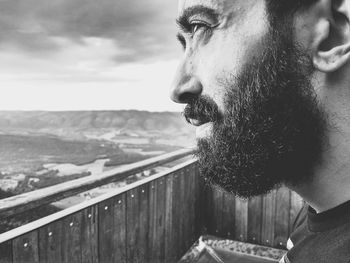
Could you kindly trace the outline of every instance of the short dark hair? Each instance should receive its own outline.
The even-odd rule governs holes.
[[[267,6],[267,8],[271,22],[274,23],[287,18],[287,19],[294,15],[296,11],[307,8],[308,7],[312,4],[318,1],[319,0],[266,0]]]

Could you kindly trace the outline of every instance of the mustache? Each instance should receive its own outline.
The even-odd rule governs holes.
[[[190,123],[190,119],[195,119],[201,122],[201,123],[214,122],[218,121],[222,118],[220,118],[219,110],[218,106],[214,100],[208,96],[204,95],[202,95],[191,99],[186,106],[183,112],[183,114],[187,122]]]

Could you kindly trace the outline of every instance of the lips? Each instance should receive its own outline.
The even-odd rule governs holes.
[[[197,119],[193,119],[189,118],[188,120],[191,125],[196,126],[197,126],[197,127],[202,125],[208,122],[201,121]]]
[[[219,118],[219,112],[218,107],[214,100],[208,96],[204,95],[200,95],[200,96],[194,98],[189,101],[184,110],[183,114],[187,122],[194,126],[199,127],[206,123],[213,122],[217,121]]]

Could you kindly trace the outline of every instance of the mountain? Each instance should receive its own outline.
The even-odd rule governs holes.
[[[4,134],[50,134],[65,138],[76,139],[96,138],[105,139],[116,135],[137,136],[157,137],[178,138],[186,144],[183,139],[190,138],[192,141],[194,137],[194,130],[184,120],[180,113],[174,112],[154,112],[130,110],[121,110],[119,111],[65,111],[59,112],[31,111],[0,111],[0,132]]]
[[[172,112],[154,112],[130,110],[123,110],[119,111],[68,111],[56,112],[34,111],[0,111],[0,129],[34,129],[38,130],[43,129],[71,128],[76,129],[111,128],[145,130],[157,130],[186,128],[183,118],[180,113]]]

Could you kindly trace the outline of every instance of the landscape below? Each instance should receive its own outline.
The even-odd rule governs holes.
[[[124,111],[87,111],[65,112],[10,112],[0,112],[0,199],[42,188],[86,176],[98,174],[120,166],[138,161],[193,145],[194,141],[194,131],[184,121],[180,113],[164,112]],[[0,233],[4,231],[70,206],[104,193],[112,188],[119,187],[159,171],[163,167],[159,167],[133,176],[121,182],[106,186],[62,200],[54,205],[49,205],[20,217],[7,219],[6,222],[0,222]]]

